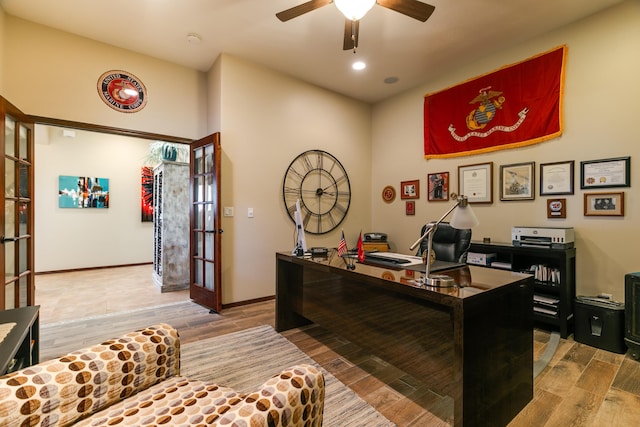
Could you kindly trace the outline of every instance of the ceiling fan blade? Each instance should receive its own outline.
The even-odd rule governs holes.
[[[354,21],[347,19],[345,21],[344,37],[343,46],[343,50],[347,50],[354,49],[358,47],[359,28],[359,21]]]
[[[280,12],[275,15],[283,22],[285,22],[296,17],[324,6],[330,4],[334,0],[311,0],[286,10]]]
[[[377,4],[381,6],[395,11],[415,19],[425,22],[435,10],[434,6],[415,0],[377,0]]]

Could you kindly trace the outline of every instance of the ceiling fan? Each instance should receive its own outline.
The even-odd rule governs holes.
[[[335,3],[337,8],[343,13],[346,19],[345,24],[343,50],[356,49],[358,45],[359,23],[360,19],[376,4],[395,11],[420,21],[425,22],[431,15],[435,9],[434,6],[415,0],[311,0],[299,5],[283,11],[276,14],[277,18],[284,22],[297,17],[301,15],[332,3]]]

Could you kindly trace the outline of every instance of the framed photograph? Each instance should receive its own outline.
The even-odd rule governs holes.
[[[561,198],[559,199],[547,199],[547,218],[566,218],[566,198]]]
[[[597,188],[630,187],[630,157],[621,157],[615,158],[587,161],[582,161],[580,174],[581,184],[581,189]]]
[[[540,164],[540,195],[569,195],[574,194],[574,160],[569,161]]]
[[[500,199],[504,201],[527,200],[531,200],[535,199],[535,162],[522,163],[505,165],[501,165],[500,170]]]
[[[401,182],[401,199],[419,199],[419,180],[413,180],[411,181],[405,181]]]
[[[584,216],[624,216],[624,192],[613,192],[609,193],[584,193]]]
[[[428,181],[428,201],[445,201],[449,200],[449,172],[441,172],[439,173],[428,174],[427,183]]]
[[[406,201],[405,212],[406,215],[415,215],[415,201]]]
[[[458,166],[458,194],[466,196],[469,203],[493,203],[493,162]]]

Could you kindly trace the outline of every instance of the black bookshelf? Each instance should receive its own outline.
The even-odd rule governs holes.
[[[510,244],[472,242],[469,251],[477,253],[490,254],[497,254],[493,264],[486,267],[508,269],[514,271],[534,274],[535,281],[534,292],[534,321],[539,325],[559,330],[562,338],[567,338],[574,330],[574,312],[573,305],[576,295],[575,263],[576,259],[576,248],[556,249],[541,247],[515,246]]]

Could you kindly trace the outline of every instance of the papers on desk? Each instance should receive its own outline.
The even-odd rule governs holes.
[[[365,254],[365,260],[373,262],[379,261],[380,262],[396,264],[400,267],[406,267],[414,265],[418,265],[423,263],[422,257],[402,254],[389,252],[370,252]]]
[[[1,343],[16,325],[16,323],[12,322],[8,322],[10,323],[1,323],[0,326],[0,343]]]

